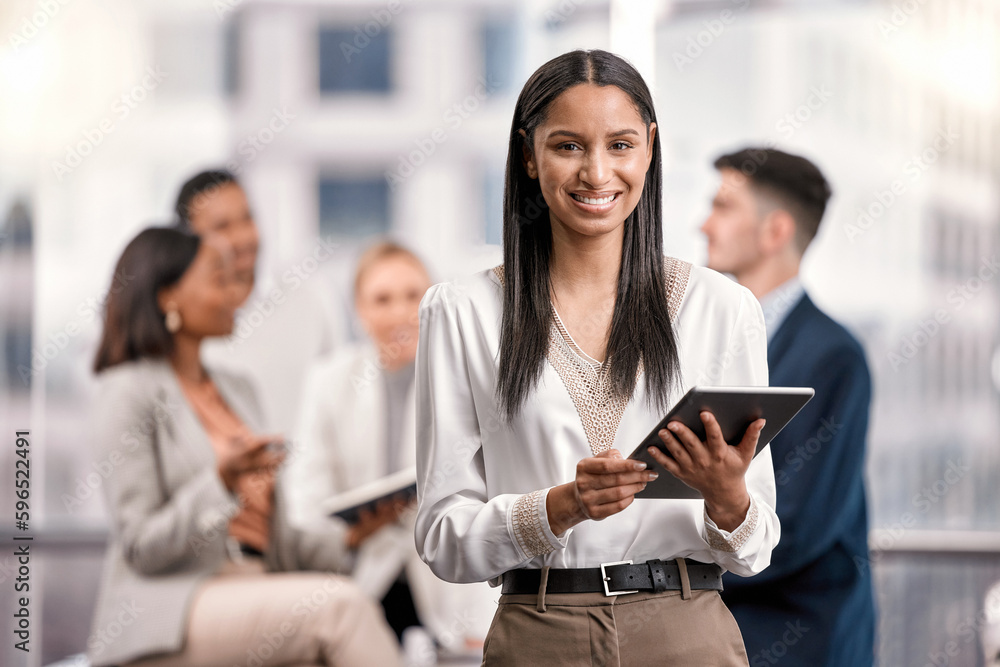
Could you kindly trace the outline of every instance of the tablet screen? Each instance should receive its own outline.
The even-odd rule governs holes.
[[[679,421],[687,426],[701,439],[705,440],[705,430],[699,415],[704,410],[712,412],[719,424],[726,442],[731,445],[737,445],[751,423],[762,417],[767,421],[759,439],[755,455],[769,443],[814,395],[814,389],[806,387],[693,387],[677,403],[628,457],[646,462],[649,469],[661,473],[657,480],[650,482],[644,490],[636,494],[635,498],[681,498],[698,499],[702,497],[700,493],[666,472],[647,451],[649,446],[654,445],[669,456],[658,434],[670,421]]]

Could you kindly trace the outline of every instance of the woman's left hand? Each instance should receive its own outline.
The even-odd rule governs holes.
[[[701,493],[705,500],[707,513],[720,529],[732,531],[742,523],[750,506],[750,501],[745,482],[745,475],[753,458],[760,433],[766,420],[758,419],[750,425],[738,445],[730,446],[724,439],[719,425],[712,412],[704,411],[699,414],[706,430],[706,441],[701,441],[688,427],[677,421],[672,421],[658,433],[670,456],[665,455],[656,447],[650,447],[649,452],[661,466],[676,477]]]
[[[362,508],[359,513],[359,520],[350,526],[344,539],[349,549],[356,549],[372,535],[383,527],[394,522],[411,507],[411,503],[396,498],[379,501],[374,512]]]

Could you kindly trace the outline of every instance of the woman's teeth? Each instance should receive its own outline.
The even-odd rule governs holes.
[[[609,203],[615,199],[618,195],[612,195],[600,198],[592,198],[574,194],[570,195],[578,201],[586,204],[595,205],[605,204]]]

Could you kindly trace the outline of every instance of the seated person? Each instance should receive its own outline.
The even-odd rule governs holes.
[[[418,334],[418,306],[431,281],[424,266],[414,254],[395,243],[381,242],[368,249],[358,261],[353,295],[359,319],[371,341],[340,350],[314,368],[306,383],[298,438],[286,469],[286,491],[293,520],[305,526],[343,522],[323,516],[319,506],[327,499],[415,464],[414,364]],[[426,627],[444,649],[462,652],[483,641],[498,599],[487,584],[460,585],[439,581],[421,560],[415,549],[411,511],[394,524],[383,527],[359,548],[354,577],[363,590],[382,602],[389,622],[400,636],[407,626],[419,624]]]
[[[155,667],[247,664],[367,666],[400,664],[398,647],[378,608],[349,579],[334,573],[348,570],[353,559],[348,543],[357,537],[332,524],[323,533],[291,527],[277,487],[277,469],[282,460],[281,437],[260,433],[260,409],[253,387],[242,377],[203,366],[200,356],[203,339],[230,334],[238,296],[232,276],[231,247],[220,239],[206,240],[171,228],[148,228],[129,242],[115,269],[115,276],[131,276],[108,293],[103,333],[94,366],[101,387],[94,414],[96,455],[116,466],[103,486],[113,526],[87,651],[92,664]],[[137,610],[131,623],[120,622],[123,609]]]

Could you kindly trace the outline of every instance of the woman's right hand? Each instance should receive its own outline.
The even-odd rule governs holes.
[[[360,510],[358,522],[350,526],[345,539],[348,548],[356,549],[373,534],[386,525],[396,521],[407,509],[411,505],[404,500],[393,498],[377,502],[375,512],[364,509]]]
[[[249,433],[230,440],[226,448],[217,455],[218,473],[229,492],[235,492],[237,479],[244,474],[263,470],[274,472],[284,459],[283,437],[278,435],[254,435]]]
[[[645,488],[648,482],[657,479],[658,473],[647,470],[644,462],[624,458],[616,449],[610,449],[596,456],[583,459],[577,464],[576,479],[572,482],[550,489],[546,499],[547,516],[551,530],[556,535],[560,535],[573,526],[587,519],[600,520],[622,511],[631,504],[636,494]]]

